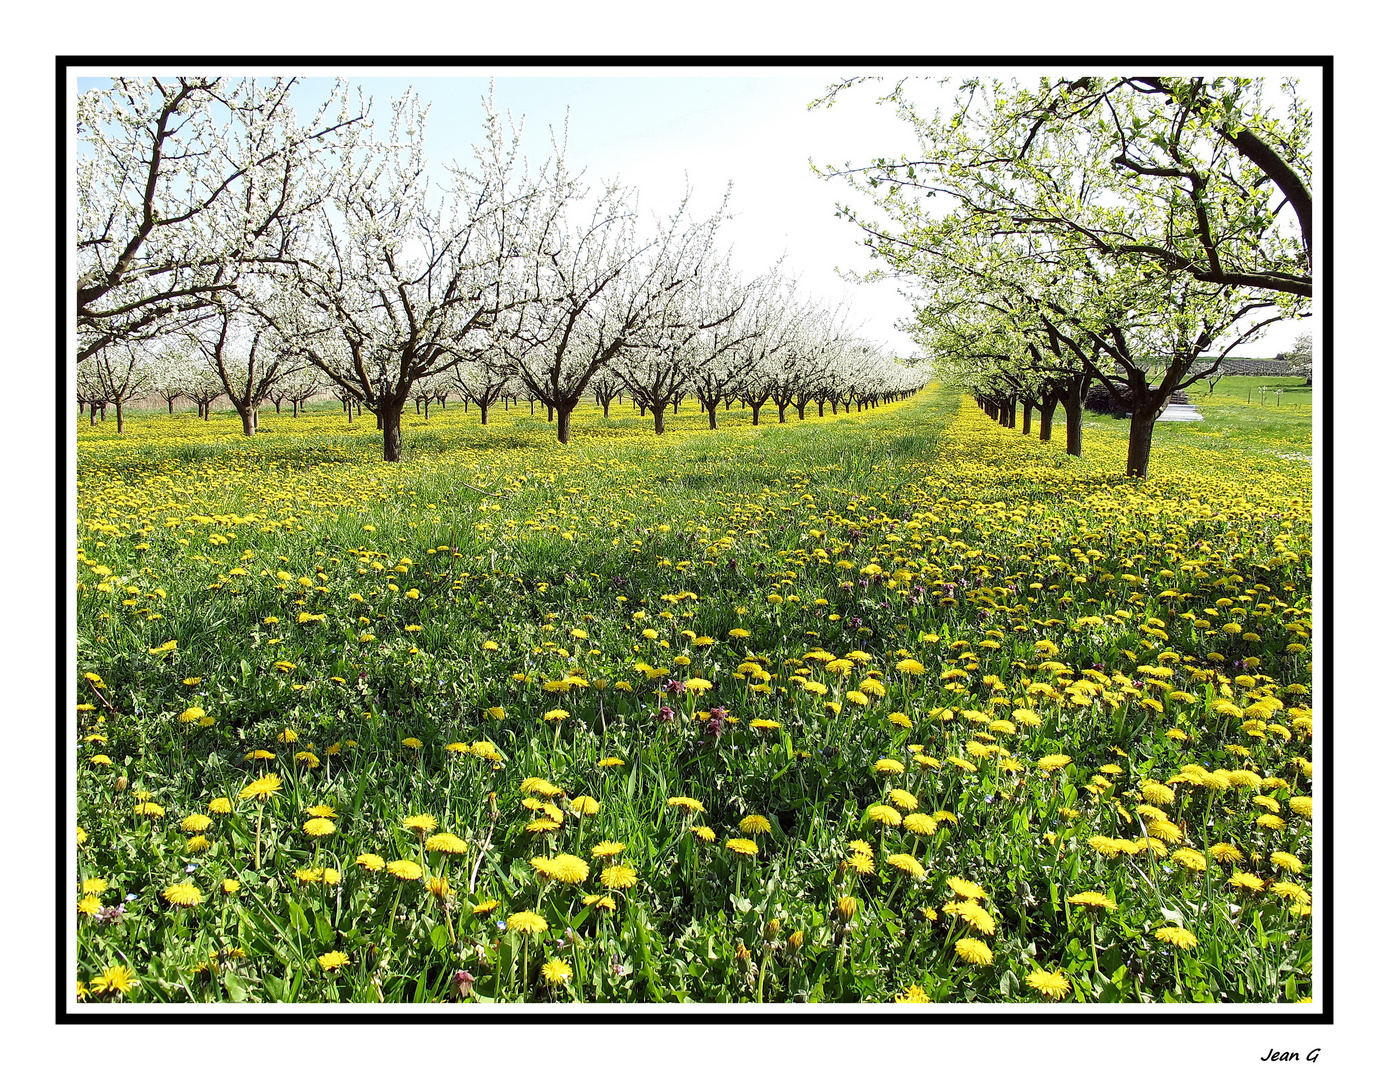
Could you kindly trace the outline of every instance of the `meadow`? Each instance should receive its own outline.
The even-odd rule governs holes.
[[[76,997],[88,1007],[121,1002],[599,1002],[1126,1003],[1310,1001],[1313,965],[1312,508],[1310,390],[1259,403],[1258,380],[1230,377],[1190,395],[1207,422],[1159,427],[1148,481],[1124,479],[1125,423],[1086,415],[1082,456],[1006,429],[939,384],[879,409],[756,427],[736,408],[711,433],[696,407],[683,407],[660,438],[628,407],[580,410],[567,448],[528,410],[406,412],[403,464],[385,465],[370,415],[350,424],[336,406],[261,418],[261,435],[244,439],[235,415],[130,414],[125,431],[77,422]]]

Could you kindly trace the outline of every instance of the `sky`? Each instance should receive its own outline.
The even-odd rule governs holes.
[[[566,161],[591,182],[615,178],[638,191],[643,218],[672,212],[689,185],[696,217],[713,213],[731,183],[730,220],[721,230],[721,247],[731,246],[730,261],[748,279],[782,259],[783,271],[799,282],[800,291],[834,308],[842,304],[848,328],[899,358],[916,355],[920,349],[898,326],[913,310],[900,281],[849,281],[876,268],[858,227],[836,216],[836,203],[847,202],[871,212],[871,204],[841,179],[815,176],[810,163],[834,167],[905,155],[914,145],[910,127],[877,100],[909,66],[882,70],[860,64],[796,68],[422,68],[410,72],[346,67],[319,74],[307,68],[296,99],[304,120],[329,96],[335,74],[345,76],[373,99],[373,115],[383,125],[390,101],[412,87],[430,107],[424,146],[437,184],[446,180],[446,163],[471,160],[471,145],[482,140],[482,102],[492,84],[496,108],[524,125],[523,150],[535,163],[550,155],[551,135],[568,129]],[[1308,325],[1275,325],[1260,339],[1234,350],[1238,356],[1273,356]],[[839,78],[878,71],[888,82],[860,86],[838,96],[833,108],[807,108]],[[915,101],[949,107],[950,89],[919,79],[911,91]],[[1031,82],[1038,70],[1012,72]],[[97,81],[78,79],[79,90]]]

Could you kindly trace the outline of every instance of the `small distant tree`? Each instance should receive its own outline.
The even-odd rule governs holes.
[[[306,402],[322,389],[321,382],[311,367],[303,366],[277,380],[268,393],[268,398],[274,403],[277,414],[281,412],[282,406],[285,402],[290,402],[293,410],[293,416],[297,417]]]
[[[702,304],[710,313],[727,311],[731,314],[698,333],[685,382],[706,413],[710,429],[717,428],[717,410],[720,402],[730,403],[740,392],[743,382],[758,361],[753,345],[767,330],[778,293],[778,281],[774,271],[746,286],[730,273],[714,273],[704,285]]]
[[[85,409],[90,409],[90,426],[96,426],[99,416],[104,421],[106,408],[110,401],[98,374],[98,365],[91,356],[78,362],[76,377],[77,398],[79,405],[79,412]]]
[[[1291,365],[1291,374],[1304,378],[1304,385],[1312,386],[1313,370],[1313,334],[1304,332],[1296,338],[1292,349],[1278,355],[1277,359],[1287,362]]]
[[[175,401],[186,396],[186,388],[192,377],[193,360],[187,339],[174,337],[160,340],[151,344],[146,353],[146,362],[151,374],[148,392],[164,401],[169,414],[173,414]]]
[[[482,426],[488,424],[491,407],[514,390],[513,381],[504,360],[498,351],[493,349],[491,335],[481,330],[470,335],[471,345],[462,345],[471,355],[454,369],[444,385],[458,392],[465,401],[478,406]]]
[[[123,434],[123,411],[125,403],[148,392],[153,382],[153,371],[135,347],[127,343],[109,345],[93,353],[88,359],[96,382],[105,401],[115,405],[118,434]]]
[[[298,352],[279,337],[270,325],[223,305],[215,316],[200,324],[189,336],[206,362],[216,373],[225,392],[242,421],[244,435],[250,437],[256,435],[259,409],[279,382],[304,366]]]
[[[193,369],[185,394],[197,405],[199,418],[209,421],[212,404],[226,392],[219,375],[213,368],[204,364],[196,364]]]
[[[527,262],[532,268],[523,301],[499,319],[497,338],[509,371],[555,416],[558,442],[570,442],[571,417],[594,376],[637,349],[657,347],[686,325],[683,290],[691,290],[712,267],[713,240],[727,203],[708,220],[695,221],[688,212],[689,195],[650,238],[637,238],[635,195],[613,183],[588,199],[575,190],[575,181],[561,172],[549,201],[535,221]],[[571,210],[582,202],[590,211],[582,224],[570,222]]]
[[[733,340],[718,342],[717,331],[731,324],[746,301],[741,291],[711,268],[704,278],[681,291],[679,302],[668,305],[661,320],[649,329],[643,342],[630,350],[617,369],[623,384],[639,407],[652,413],[655,434],[665,434],[665,409],[673,406],[677,411],[680,400],[693,388],[691,382],[695,372],[717,363],[733,344]]]

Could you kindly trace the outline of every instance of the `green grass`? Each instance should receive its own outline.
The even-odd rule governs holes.
[[[350,425],[335,407],[264,419],[261,436],[243,439],[233,417],[131,416],[127,435],[79,426],[78,723],[78,881],[102,878],[101,905],[134,895],[120,918],[77,915],[78,972],[93,1000],[414,1002],[453,999],[461,970],[478,1000],[887,1002],[914,986],[937,1001],[1042,1001],[1027,976],[1060,971],[1073,999],[1123,1002],[1296,1001],[1310,987],[1311,941],[1297,892],[1311,877],[1270,863],[1276,849],[1311,864],[1311,826],[1288,800],[1311,793],[1310,474],[1304,463],[1268,452],[1262,411],[1229,399],[1226,426],[1159,441],[1147,483],[1123,479],[1123,425],[1088,425],[1082,460],[1002,428],[934,386],[905,403],[857,414],[754,428],[734,409],[712,434],[698,410],[683,409],[660,439],[630,410],[581,412],[572,445],[558,448],[542,416],[497,412],[487,430],[457,407],[405,419],[405,463],[384,466],[370,416]],[[447,897],[356,864],[362,853],[422,864],[450,885]],[[423,813],[468,843],[464,855],[425,852],[403,819]],[[547,881],[530,860],[566,853],[590,864],[583,882]],[[1211,848],[1234,844],[1261,886],[1242,893]],[[1274,829],[1250,787],[1219,785],[1235,769],[1257,773],[1283,824]],[[750,814],[766,818],[753,858],[727,848]],[[1130,848],[1164,817],[1179,834],[1162,852]],[[314,805],[334,807],[333,833],[315,840],[303,828]],[[202,834],[180,826],[219,797],[231,804]],[[265,771],[283,783],[265,803],[238,795]],[[1104,892],[1116,906],[1093,920],[1069,896]],[[497,919],[538,912],[550,928],[534,938]],[[990,964],[967,963],[955,946],[965,936],[988,945]],[[132,968],[138,987],[100,990],[103,971]],[[982,914],[955,905],[960,880],[980,886]],[[1178,953],[1155,934],[1185,926],[1198,944]],[[163,894],[186,879],[202,900],[182,909]],[[920,831],[873,819],[894,801]],[[632,867],[635,885],[602,882],[611,863]],[[871,874],[853,869],[851,840],[871,850]],[[1181,846],[1208,860],[1205,874],[1172,859]],[[564,795],[530,795],[527,778],[547,780]],[[627,845],[614,859],[591,854],[601,839]],[[679,795],[704,804],[691,818],[668,802]],[[922,878],[888,863],[911,855]]]

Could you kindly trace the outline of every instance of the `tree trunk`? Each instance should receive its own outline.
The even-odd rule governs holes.
[[[820,400],[818,403],[818,414],[820,418],[823,418],[824,400]]]
[[[572,409],[567,409],[561,408],[558,413],[557,436],[558,442],[562,444],[568,444],[571,436],[571,421]]]
[[[299,405],[298,401],[292,402],[293,414],[292,412],[293,417],[297,419],[299,412]]]
[[[709,427],[710,430],[716,430],[717,426],[717,400],[713,403],[705,408],[708,415]]]
[[[1147,478],[1155,421],[1160,411],[1150,408],[1142,411],[1134,411],[1131,418],[1131,427],[1129,439],[1126,472],[1128,476],[1143,479]]]
[[[383,433],[383,459],[387,462],[397,462],[402,461],[401,418],[404,402],[385,399],[378,403],[377,413],[378,427]]]
[[[533,399],[530,404],[530,412],[533,417],[535,414],[535,403]]]
[[[173,415],[173,398],[168,399],[168,411],[169,415]]]
[[[429,407],[430,403],[427,399],[424,404],[424,418],[427,422],[429,418]]]
[[[257,427],[255,411],[248,408],[244,409],[239,408],[238,412],[242,421],[243,427],[243,434],[248,437],[255,436]]]
[[[1034,404],[1030,399],[1023,402],[1023,422],[1022,433],[1025,437],[1031,433],[1032,415]]]
[[[117,422],[117,434],[123,434],[123,409],[121,400],[117,399],[115,403],[116,416]]]
[[[605,419],[609,418],[611,398],[602,400],[603,414]]]
[[[555,418],[555,410],[553,406],[547,405],[547,420],[550,422],[554,422]],[[559,440],[563,442],[567,441],[567,438]]]
[[[481,425],[486,426],[488,422],[489,406],[486,402],[479,402]]]
[[[1066,453],[1071,456],[1081,456],[1082,441],[1081,418],[1082,411],[1081,390],[1081,378],[1073,378],[1068,385],[1063,403],[1066,420]]]
[[[666,407],[662,406],[658,407],[653,405],[652,410],[655,434],[660,435],[665,434],[664,412]]]
[[[98,408],[95,402],[90,405],[90,426],[96,426],[97,422],[97,416]]]
[[[1043,442],[1051,442],[1054,416],[1057,400],[1053,398],[1044,398],[1039,410],[1039,440]]]
[[[806,403],[798,401],[796,407],[799,420],[803,421],[805,417],[805,411]]]
[[[756,403],[752,403],[752,426],[759,426],[760,422],[760,410],[762,406]]]
[[[106,418],[106,411],[107,407],[106,403],[101,403],[99,406],[101,418],[104,421]]]
[[[786,405],[778,401],[777,406],[779,420],[778,422],[782,424],[786,424]]]

